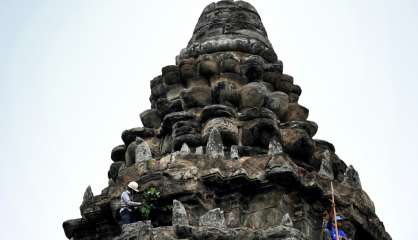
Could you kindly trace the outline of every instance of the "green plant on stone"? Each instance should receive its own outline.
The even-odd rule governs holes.
[[[140,208],[139,210],[141,215],[144,220],[148,220],[151,213],[154,208],[155,210],[155,207],[154,202],[160,198],[160,192],[154,187],[149,187],[148,189],[144,191],[143,196],[143,204]]]

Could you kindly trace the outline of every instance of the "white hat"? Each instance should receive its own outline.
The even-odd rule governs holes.
[[[133,181],[129,183],[128,186],[128,187],[137,192],[139,191],[138,188],[138,183]]]

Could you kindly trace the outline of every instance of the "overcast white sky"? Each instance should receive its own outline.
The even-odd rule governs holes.
[[[84,190],[90,183],[96,195],[106,186],[111,148],[122,143],[120,135],[123,130],[141,125],[138,114],[149,107],[149,82],[165,65],[174,64],[176,55],[185,47],[202,10],[210,1],[73,0],[69,1],[45,0],[1,0],[0,15],[0,101],[2,115],[0,122],[0,150],[1,154],[0,197],[0,239],[66,239],[61,226],[64,220],[79,217],[79,208]],[[250,2],[257,8],[278,56],[284,63],[284,71],[292,75],[303,90],[300,102],[310,109],[310,119],[320,124],[317,137],[334,143],[338,155],[348,164],[352,164],[359,172],[363,186],[376,205],[377,213],[394,239],[410,239],[413,233],[416,237],[418,181],[417,173],[418,92],[418,2],[410,0],[327,0],[319,1],[305,0],[259,0]]]

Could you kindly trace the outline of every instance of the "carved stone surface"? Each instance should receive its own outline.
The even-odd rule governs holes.
[[[222,158],[224,157],[224,153],[222,139],[221,135],[218,129],[216,128],[212,128],[210,131],[207,143],[206,150],[206,154],[212,159],[217,159]]]
[[[181,202],[177,200],[173,200],[173,204],[172,223],[174,225],[189,225],[189,222],[186,210]]]
[[[357,188],[361,189],[361,183],[360,178],[357,172],[351,164],[350,166],[348,166],[344,175],[344,179],[343,182],[355,188]]]
[[[323,140],[312,139],[319,127],[315,122],[308,120],[309,110],[297,102],[302,91],[293,77],[283,72],[283,66],[273,49],[259,15],[254,7],[243,1],[223,0],[209,5],[203,10],[189,42],[176,58],[176,64],[162,67],[161,73],[150,81],[151,94],[150,99],[151,107],[140,114],[143,126],[124,130],[121,137],[123,144],[113,148],[111,155],[112,163],[108,171],[109,185],[98,195],[94,196],[90,187],[86,191],[80,208],[81,218],[64,221],[63,226],[66,237],[73,240],[117,240],[216,239],[271,240],[275,239],[302,240],[308,239],[319,240],[323,231],[323,217],[330,207],[330,180],[334,183],[337,212],[347,218],[342,227],[351,239],[387,240],[392,239],[375,213],[373,202],[362,189],[359,176],[352,166],[348,166],[336,155],[334,145]],[[120,206],[120,196],[130,181],[137,181],[141,191],[132,195],[135,201],[144,202],[144,190],[154,186],[160,193],[160,198],[155,201],[148,220],[121,226],[119,214]]]
[[[269,150],[268,154],[273,155],[282,154],[283,152],[283,148],[281,144],[277,140],[273,139],[270,142],[269,146]]]
[[[330,158],[330,153],[327,149],[326,151],[324,151],[321,165],[320,169],[318,173],[318,174],[326,177],[332,180],[334,179],[334,175],[332,167],[331,156]]]
[[[125,145],[119,145],[112,149],[111,155],[111,159],[116,162],[121,161],[125,161],[125,157],[126,147]]]
[[[90,185],[86,188],[84,195],[83,196],[83,203],[86,202],[90,201],[92,200],[94,196]]]
[[[293,222],[291,218],[287,212],[283,217],[281,221],[281,225],[289,227],[293,227]]]
[[[135,150],[135,163],[139,163],[144,161],[152,159],[152,154],[149,146],[146,142],[139,138],[138,137],[136,141],[137,143]]]
[[[218,208],[217,208],[209,211],[203,215],[199,218],[199,226],[205,226],[219,228],[223,228],[225,227],[225,223],[224,212],[222,211]]]

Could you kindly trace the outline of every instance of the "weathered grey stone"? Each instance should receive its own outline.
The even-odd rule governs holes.
[[[186,210],[181,202],[177,200],[173,200],[172,219],[172,225],[189,225],[189,222]]]
[[[266,149],[258,147],[244,146],[237,146],[239,156],[253,156],[266,154],[269,152]]]
[[[172,125],[172,134],[174,138],[185,134],[191,134],[200,133],[201,130],[200,129],[201,127],[199,122],[198,121],[191,120],[187,120],[183,121],[178,121]]]
[[[290,213],[286,213],[282,218],[281,223],[281,225],[289,227],[293,227],[293,222],[289,214]]]
[[[187,47],[181,51],[179,59],[182,59],[203,54],[224,51],[238,51],[258,55],[270,62],[277,62],[277,57],[267,37],[265,30],[255,9],[250,4],[240,1],[235,2],[221,1],[205,8],[197,24],[193,35]]]
[[[148,128],[159,128],[161,124],[161,118],[159,115],[157,110],[153,109],[148,109],[140,114],[140,118],[143,125]]]
[[[219,68],[217,62],[213,60],[211,60],[207,59],[209,60],[204,60],[198,63],[197,68],[199,74],[206,77],[209,77],[218,73],[219,72]]]
[[[271,240],[279,239],[284,240],[304,240],[306,239],[302,232],[295,228],[283,226],[276,226],[278,227],[273,227],[262,231],[262,239]]]
[[[156,99],[161,98],[166,96],[167,91],[168,91],[166,86],[163,83],[162,76],[157,76],[150,82],[151,92],[151,97],[152,99]]]
[[[254,56],[253,56],[249,58],[241,65],[241,73],[242,73],[247,77],[250,82],[257,81],[261,81],[259,80],[263,79],[264,68],[263,64],[263,60],[258,57]]]
[[[200,117],[200,121],[203,123],[213,118],[224,117],[233,118],[236,116],[236,112],[234,108],[227,106],[218,104],[214,104],[214,105],[205,106],[201,113]]]
[[[113,162],[110,167],[108,173],[108,178],[114,180],[112,181],[116,181],[117,175],[118,177],[119,170],[124,163],[125,162]]]
[[[281,81],[293,84],[294,82],[294,78],[291,76],[287,74],[282,74],[281,77]]]
[[[280,60],[276,61],[278,62],[272,63],[267,63],[264,65],[265,69],[264,68],[265,72],[265,73],[272,72],[273,72],[281,74],[283,73],[283,62]]]
[[[152,154],[150,149],[147,143],[142,139],[138,137],[137,136],[136,143],[137,143],[135,149],[135,163],[138,163],[152,159]]]
[[[152,226],[150,221],[142,222],[143,221],[138,221],[138,222],[127,224],[122,225],[122,230],[120,235],[112,239],[113,240],[151,240],[152,234],[151,230]]]
[[[332,169],[333,169],[334,174],[334,178],[340,182],[342,182],[344,179],[345,174],[347,167],[347,165],[340,159],[339,159],[337,155],[333,154],[331,154]]]
[[[268,93],[266,100],[266,107],[272,110],[276,114],[278,118],[283,119],[286,115],[288,110],[289,102],[289,98],[287,94],[283,92],[275,91],[277,92],[274,92]]]
[[[163,120],[161,127],[161,131],[164,133],[171,133],[173,125],[177,122],[180,121],[188,121],[194,119],[195,117],[192,113],[184,111],[180,112],[174,112],[166,115]]]
[[[238,115],[238,119],[242,121],[247,121],[255,119],[265,118],[270,119],[276,121],[277,119],[274,113],[270,110],[266,108],[257,108],[250,107],[241,109]]]
[[[318,174],[328,178],[332,180],[334,179],[334,175],[332,167],[331,159],[331,155],[330,151],[326,150],[325,150],[322,155],[323,156],[321,166],[319,171]]]
[[[181,99],[177,99],[169,100],[166,98],[160,98],[155,102],[155,106],[160,116],[164,116],[171,113],[183,111],[182,105],[182,103]]]
[[[269,149],[268,154],[273,155],[282,154],[283,152],[283,148],[279,141],[275,140],[277,139],[272,139],[269,144]]]
[[[391,240],[380,220],[376,216],[373,203],[361,187],[357,172],[339,159],[332,144],[319,140],[311,140],[318,128],[315,123],[307,121],[308,110],[297,103],[302,89],[293,83],[293,78],[283,73],[283,64],[276,57],[257,12],[250,4],[242,1],[224,0],[207,6],[200,18],[187,47],[176,59],[176,65],[164,67],[161,75],[151,81],[151,109],[141,113],[141,120],[146,128],[129,129],[121,135],[125,145],[115,148],[111,156],[114,161],[109,170],[109,185],[94,197],[90,192],[80,208],[82,218],[66,221],[63,225],[67,237],[76,240],[166,240],[170,239],[265,240],[281,239],[292,240],[321,239],[322,213],[329,209],[329,180],[333,178],[338,213],[347,217],[347,223],[342,227],[351,239]],[[152,222],[125,225],[122,230],[117,215],[120,209],[120,195],[130,181],[137,181],[143,190],[153,186],[161,193],[149,217]],[[145,194],[133,194],[133,201],[143,201]],[[139,155],[144,163],[132,165],[138,159],[137,150],[145,146]],[[174,197],[185,203],[173,202],[173,212],[170,207]],[[136,137],[140,137],[145,140],[136,142]],[[196,154],[189,154],[194,148]]]
[[[343,182],[354,188],[360,189],[362,188],[360,179],[359,175],[352,165],[349,165],[346,170],[345,175],[344,173],[344,178]]]
[[[252,82],[242,87],[240,91],[240,95],[241,99],[240,104],[241,107],[252,107],[259,108],[263,106],[268,93],[267,89],[263,84],[256,82]]]
[[[128,167],[135,163],[136,154],[136,150],[137,146],[143,141],[138,140],[138,141],[135,140],[129,144],[125,153],[125,160],[126,162],[125,166]]]
[[[214,118],[206,122],[206,123],[202,131],[202,136],[204,140],[208,139],[211,132],[214,127],[218,130],[221,135],[223,143],[227,145],[237,144],[239,136],[238,129],[236,122],[233,119],[222,117],[218,118]]]
[[[296,94],[291,92],[291,93],[288,94],[289,98],[289,103],[297,103],[299,99],[299,95]]]
[[[312,156],[315,147],[315,143],[308,134],[304,130],[300,129],[291,129],[288,128],[284,129],[280,129],[282,140],[283,145],[285,152],[297,158],[308,159]]]
[[[198,133],[195,133],[191,134],[184,134],[179,136],[173,137],[173,147],[175,151],[180,149],[183,144],[183,143],[187,143],[188,145],[193,147],[200,146],[202,143],[202,136]]]
[[[283,154],[279,155],[274,155],[268,162],[266,169],[266,177],[270,179],[271,181],[276,182],[282,186],[291,187],[295,186],[299,180],[298,169],[296,165],[291,161],[287,155]]]
[[[162,68],[162,74],[163,82],[167,85],[177,84],[181,83],[180,72],[179,67],[175,65],[170,65]]]
[[[170,153],[172,152],[174,148],[173,145],[173,139],[171,134],[168,134],[167,136],[166,134],[162,140],[161,144],[160,149],[161,154],[165,154]]]
[[[291,93],[293,93],[297,95],[298,96],[300,96],[302,92],[302,91],[301,87],[297,85],[293,85],[292,88]]]
[[[203,146],[198,146],[196,149],[195,153],[198,154],[203,154]]]
[[[281,72],[273,71],[265,71],[263,75],[263,81],[267,82],[273,85],[274,87],[276,82],[281,81],[281,77],[282,73]]]
[[[315,141],[315,145],[318,147],[322,149],[327,149],[331,151],[333,153],[335,153],[335,148],[333,144],[324,140],[317,139],[313,140]]]
[[[183,144],[183,143],[187,143],[188,146],[197,147],[195,146],[200,146],[202,143],[202,138],[200,132],[200,125],[197,121],[191,120],[187,120],[185,121],[179,121],[175,123],[172,127],[172,132],[173,144],[174,150],[179,150]]]
[[[211,128],[208,139],[206,149],[206,154],[212,159],[221,159],[224,157],[224,153],[222,139],[221,135],[218,129],[216,128]]]
[[[239,153],[238,146],[236,145],[232,145],[230,151],[231,160],[232,159],[237,160],[241,157],[239,157]]]
[[[241,141],[243,145],[250,146],[255,146],[263,148],[268,149],[269,144],[271,139],[279,136],[279,130],[277,126],[277,121],[270,119],[264,118],[255,119],[250,121],[244,122],[241,131]]]
[[[235,59],[232,55],[227,55],[229,56],[224,56],[224,59],[221,60],[220,68],[221,72],[226,73],[226,72],[233,73],[240,73],[240,69],[239,60]]]
[[[202,76],[195,76],[186,80],[188,89],[189,88],[196,87],[208,87],[210,86],[209,79],[205,78]]]
[[[296,103],[290,103],[288,107],[288,113],[287,111],[286,121],[303,121],[307,119],[309,114],[309,110],[306,108]]]
[[[83,196],[83,203],[86,202],[91,201],[93,199],[94,195],[92,191],[90,184],[86,189]]]
[[[145,141],[148,145],[151,151],[153,157],[156,158],[160,157],[161,155],[160,149],[161,143],[161,139],[157,137],[152,137],[150,138],[146,138]]]
[[[168,101],[175,101],[180,99],[181,97],[181,95],[185,88],[184,88],[183,84],[177,83],[179,84],[174,84],[170,85],[167,87],[168,91],[167,92],[166,97]]]
[[[219,81],[217,79],[217,83],[213,83],[212,92],[213,98],[213,102],[217,104],[221,104],[231,106],[235,106],[239,105],[240,100],[239,85],[234,81],[227,80]],[[225,77],[226,74],[221,75]]]
[[[134,128],[127,130],[123,131],[121,137],[126,146],[129,146],[130,143],[134,141],[138,137],[143,138],[143,139],[155,136],[155,132],[154,129],[150,128],[138,127],[139,128]]]
[[[114,162],[125,161],[125,157],[126,147],[125,145],[120,145],[115,147],[114,147],[111,152],[111,158]]]
[[[264,85],[268,91],[268,93],[272,92],[276,91],[275,90],[274,86],[270,83],[262,81],[259,82]]]
[[[180,74],[182,79],[187,79],[185,80],[192,78],[194,74],[194,58],[190,58],[186,59],[183,59],[179,64]]]
[[[199,218],[199,226],[203,226],[219,228],[225,228],[225,221],[224,212],[222,211],[218,208],[217,208],[209,211],[203,215]]]
[[[188,147],[187,143],[183,143],[182,148],[181,146],[180,152],[183,154],[189,154],[191,152],[189,147]]]
[[[208,105],[212,103],[212,91],[210,87],[206,86],[196,86],[198,87],[194,87],[187,89],[183,89],[181,93],[181,97],[183,109],[187,109],[195,107],[202,107]]]
[[[291,92],[293,85],[292,83],[280,80],[281,81],[276,81],[275,84],[275,89],[278,91],[284,92],[289,95],[291,94]]]
[[[301,129],[305,130],[308,133],[310,137],[313,137],[316,133],[318,129],[318,125],[315,122],[311,121],[290,121],[280,124],[281,129],[282,128]]]

